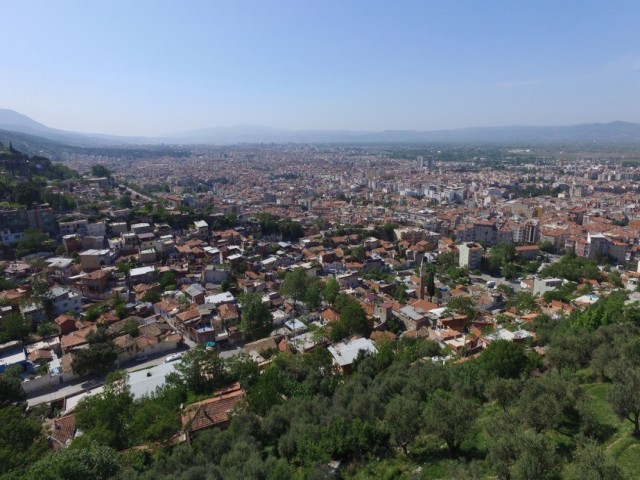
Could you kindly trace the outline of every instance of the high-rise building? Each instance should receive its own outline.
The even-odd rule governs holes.
[[[459,266],[463,268],[467,268],[470,270],[476,269],[480,267],[482,257],[484,250],[480,244],[472,242],[463,243],[458,246],[459,254]]]
[[[417,158],[418,162],[418,166],[419,170],[422,170],[424,167],[424,157],[422,156],[418,156]]]
[[[431,156],[429,156],[428,161],[428,165],[427,169],[431,171],[433,168],[433,157]]]

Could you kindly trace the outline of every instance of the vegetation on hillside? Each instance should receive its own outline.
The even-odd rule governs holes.
[[[442,353],[437,343],[415,339],[381,342],[376,355],[360,355],[348,380],[335,370],[328,352],[324,348],[303,356],[276,354],[263,372],[246,356],[223,360],[215,352],[197,348],[188,353],[177,372],[153,396],[133,400],[121,374],[110,377],[103,393],[80,402],[77,421],[84,434],[64,453],[44,456],[38,447],[44,439],[17,407],[4,407],[13,428],[24,433],[21,460],[4,466],[5,478],[34,478],[46,469],[48,478],[68,478],[61,459],[78,471],[89,471],[98,457],[105,465],[104,478],[149,479],[225,478],[230,479],[326,478],[330,473],[332,461],[339,462],[339,478],[472,478],[533,479],[588,478],[611,479],[631,478],[640,466],[635,450],[639,447],[640,391],[640,319],[632,306],[619,307],[625,293],[615,291],[608,299],[570,317],[553,320],[542,314],[532,323],[540,344],[549,344],[544,360],[528,346],[496,340],[475,360],[451,364],[433,363],[431,358]],[[240,381],[247,395],[245,404],[234,413],[228,430],[209,430],[196,435],[191,443],[173,446],[163,443],[179,429],[180,403],[200,400],[231,381]],[[14,395],[4,403],[20,405],[21,398],[8,383],[3,395]],[[335,303],[344,314],[353,306],[337,296]],[[597,314],[606,316],[607,322],[581,321]],[[149,450],[130,450],[138,444],[155,445]]]

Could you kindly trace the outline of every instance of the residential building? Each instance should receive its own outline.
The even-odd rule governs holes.
[[[471,270],[480,268],[482,256],[484,252],[484,248],[480,244],[473,242],[469,242],[467,243],[463,243],[458,246],[459,256],[459,266]]]

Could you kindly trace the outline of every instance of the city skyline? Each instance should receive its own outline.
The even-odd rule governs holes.
[[[186,7],[168,2],[90,4],[66,1],[61,3],[34,2],[6,5],[6,38],[11,39],[0,64],[0,107],[15,110],[51,127],[74,131],[124,135],[162,135],[202,128],[241,125],[259,125],[288,130],[433,130],[506,125],[564,125],[621,120],[640,123],[640,114],[632,107],[640,101],[640,42],[633,21],[639,8],[634,2],[571,2],[513,6],[495,2],[405,2],[401,4],[358,2],[297,5],[284,2],[217,4],[190,1]]]

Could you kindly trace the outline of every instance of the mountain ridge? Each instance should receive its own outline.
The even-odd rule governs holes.
[[[49,127],[18,112],[7,109],[0,109],[0,129],[44,137],[49,140],[77,146],[108,145],[160,144],[164,143],[183,144],[283,143],[433,143],[437,142],[456,143],[526,143],[531,144],[560,143],[603,143],[640,144],[640,124],[622,121],[593,123],[559,126],[533,126],[521,125],[490,127],[472,127],[424,131],[390,129],[378,131],[354,130],[323,130],[319,129],[287,130],[258,125],[241,125],[203,128],[151,137],[141,136],[122,136],[93,133],[72,132]]]

